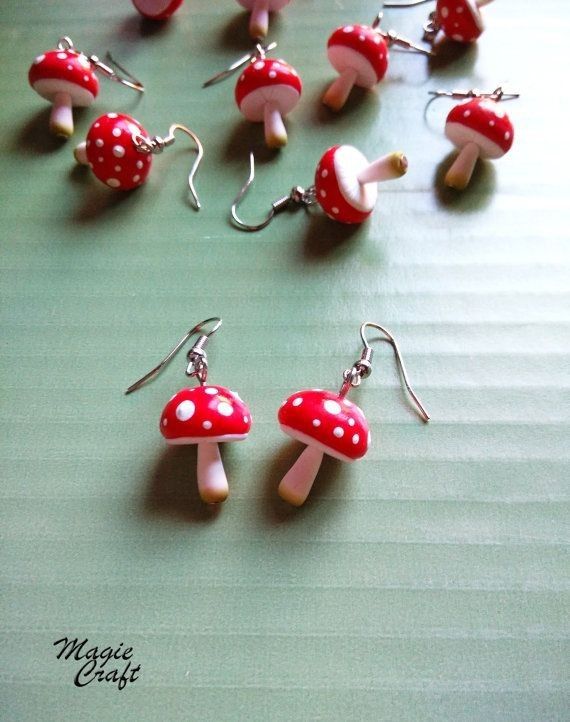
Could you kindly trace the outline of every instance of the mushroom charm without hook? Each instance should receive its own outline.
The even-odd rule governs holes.
[[[360,359],[343,373],[343,383],[339,393],[314,389],[299,391],[288,397],[279,409],[278,420],[281,430],[289,436],[305,444],[306,448],[279,484],[278,492],[282,499],[296,506],[301,506],[307,499],[325,454],[342,461],[351,462],[362,458],[367,452],[371,441],[369,428],[363,411],[346,397],[351,388],[360,385],[362,379],[367,378],[371,372],[372,349],[365,336],[366,327],[373,328],[381,332],[393,348],[399,370],[407,390],[415,405],[422,421],[427,422],[430,417],[409,383],[398,345],[390,332],[376,324],[368,322],[361,325],[360,334],[364,346]]]
[[[69,37],[60,38],[56,49],[47,51],[37,56],[30,67],[28,77],[30,86],[40,95],[52,104],[49,126],[52,133],[63,138],[68,138],[73,134],[74,126],[72,108],[89,106],[93,103],[99,92],[99,81],[95,71],[99,71],[105,76],[139,92],[144,92],[144,86],[108,55],[107,60],[109,64],[103,62],[95,55],[88,56],[76,49]],[[114,67],[120,69],[124,76],[118,74]]]
[[[161,371],[192,336],[199,336],[187,355],[188,364],[186,374],[198,379],[200,385],[193,388],[183,388],[172,397],[165,406],[160,419],[160,432],[169,445],[197,445],[197,484],[200,497],[205,503],[214,504],[225,501],[230,491],[218,444],[245,440],[250,430],[252,421],[250,411],[238,394],[223,386],[207,384],[208,365],[205,347],[210,337],[221,325],[221,319],[215,317],[203,321],[188,332],[156,367],[128,388],[126,394],[131,393],[158,375]]]
[[[238,0],[240,5],[250,12],[249,29],[250,36],[254,39],[262,39],[267,36],[269,23],[269,12],[277,12],[283,9],[292,0]]]

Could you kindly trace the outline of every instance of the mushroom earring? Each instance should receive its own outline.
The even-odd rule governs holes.
[[[52,104],[49,126],[52,133],[63,138],[68,138],[73,134],[74,128],[72,107],[83,107],[91,105],[99,93],[99,82],[96,71],[111,79],[139,92],[144,92],[144,86],[123,68],[107,53],[105,64],[95,55],[88,56],[75,48],[71,39],[67,36],[60,39],[55,50],[47,51],[37,56],[31,65],[28,76],[30,86],[40,95]],[[124,75],[118,74],[117,69]]]
[[[301,506],[309,494],[325,454],[342,461],[351,462],[361,458],[366,454],[371,440],[367,421],[361,409],[346,398],[350,390],[371,374],[373,351],[365,335],[367,328],[374,329],[384,335],[385,339],[393,348],[400,375],[422,421],[428,423],[430,416],[411,387],[398,345],[392,334],[382,326],[371,322],[364,322],[359,329],[363,346],[360,359],[344,372],[342,385],[338,393],[316,389],[298,391],[287,398],[279,408],[278,419],[281,430],[289,436],[306,444],[306,448],[279,484],[278,492],[282,499],[296,506]]]
[[[139,13],[147,19],[160,21],[168,19],[181,5],[184,0],[132,0],[134,6]]]
[[[269,16],[269,12],[277,12],[283,9],[292,0],[238,0],[240,5],[250,12],[249,30],[250,36],[254,39],[261,39],[266,37],[268,32]]]
[[[346,224],[358,224],[363,222],[371,215],[377,201],[377,182],[398,178],[405,174],[408,166],[407,158],[400,152],[393,152],[370,163],[360,151],[348,144],[330,147],[321,158],[316,168],[314,184],[306,189],[296,185],[288,195],[274,202],[265,219],[256,225],[245,223],[238,214],[238,207],[255,178],[255,168],[254,155],[250,152],[250,172],[248,178],[231,206],[231,218],[234,225],[241,230],[252,232],[258,231],[268,226],[276,214],[293,206],[306,207],[318,204],[330,219]]]
[[[436,7],[430,14],[423,26],[423,39],[431,44],[435,44],[440,33],[446,38],[461,43],[471,43],[477,40],[484,30],[484,23],[480,9],[484,6],[490,4],[493,0],[436,0]],[[410,0],[402,2],[384,2],[384,8],[404,8],[416,6],[434,0]]]
[[[257,44],[254,51],[239,59],[228,68],[204,83],[203,87],[208,87],[227,77],[240,67],[246,65],[237,82],[235,89],[235,101],[240,111],[246,119],[252,122],[263,122],[266,145],[271,148],[279,148],[287,144],[288,137],[283,118],[291,112],[300,100],[302,89],[302,82],[296,70],[284,60],[267,58],[266,53],[277,46],[275,42],[267,46]]]
[[[150,171],[152,162],[152,155],[161,153],[167,147],[174,143],[176,130],[183,132],[193,140],[197,148],[197,154],[188,177],[188,185],[197,210],[202,208],[194,185],[194,178],[203,157],[203,147],[197,135],[191,130],[180,124],[171,124],[168,134],[165,138],[158,136],[149,137],[148,133],[140,123],[127,114],[108,113],[95,120],[88,132],[86,139],[75,148],[74,155],[77,162],[90,167],[97,178],[111,188],[126,191],[139,187],[145,182]]]
[[[346,25],[338,27],[329,38],[327,48],[329,62],[339,74],[338,78],[331,84],[323,97],[323,103],[337,112],[343,108],[354,86],[371,89],[382,80],[387,70],[389,57],[388,49],[394,45],[409,51],[430,56],[432,52],[415,44],[392,31],[385,31],[379,27],[384,14],[379,12],[371,26],[361,25]]]
[[[447,186],[459,190],[464,190],[468,185],[478,159],[498,159],[510,150],[514,137],[514,128],[508,116],[499,106],[499,102],[520,97],[518,93],[506,93],[499,87],[490,93],[481,93],[475,90],[463,91],[429,91],[433,98],[445,97],[456,99],[462,98],[468,100],[453,107],[446,118],[445,135],[459,150],[459,154],[447,173],[444,181]]]
[[[227,497],[230,490],[218,447],[220,443],[244,440],[249,433],[252,421],[249,409],[236,393],[223,386],[207,384],[208,364],[205,348],[209,339],[223,324],[220,318],[214,317],[203,321],[187,332],[167,355],[157,366],[127,389],[126,394],[132,393],[157,376],[192,336],[199,336],[187,354],[187,376],[198,380],[200,386],[180,389],[168,402],[162,413],[159,426],[161,433],[169,445],[197,445],[197,481],[199,495],[204,502],[211,504],[223,502]]]

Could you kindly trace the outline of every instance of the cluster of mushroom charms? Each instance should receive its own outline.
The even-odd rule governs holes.
[[[492,0],[437,0],[435,8],[424,26],[425,47],[381,27],[382,13],[378,14],[371,25],[357,24],[343,25],[332,31],[327,44],[328,59],[338,75],[323,95],[322,102],[335,112],[342,111],[354,86],[371,89],[383,79],[387,71],[391,46],[430,56],[442,41],[473,43],[484,28],[480,7]],[[263,124],[265,143],[269,148],[281,148],[289,141],[284,120],[300,102],[303,83],[297,70],[284,60],[267,57],[277,43],[263,44],[268,31],[270,14],[282,10],[292,0],[238,0],[250,13],[249,32],[256,42],[255,49],[203,84],[206,88],[242,68],[235,87],[236,106],[248,121]],[[407,172],[408,162],[402,152],[390,153],[370,163],[360,151],[348,144],[327,149],[318,164],[314,184],[306,190],[295,186],[290,196],[275,203],[266,221],[255,225],[244,223],[237,213],[237,206],[254,177],[254,165],[252,157],[250,179],[232,206],[232,220],[239,229],[250,231],[262,229],[278,210],[292,203],[307,205],[319,204],[330,218],[345,224],[363,223],[377,204],[377,182],[397,178]],[[197,209],[201,208],[193,179],[202,158],[203,149],[198,136],[184,125],[173,123],[166,138],[148,133],[142,124],[127,114],[111,112],[100,116],[92,123],[85,140],[74,149],[76,161],[90,167],[96,178],[112,189],[129,191],[144,184],[152,167],[152,157],[174,142],[175,129],[185,133],[195,141],[198,153],[187,181]],[[29,71],[29,82],[33,89],[51,103],[50,129],[56,135],[67,138],[74,134],[73,106],[91,106],[99,92],[98,72],[139,92],[145,91],[142,83],[128,73],[111,58],[106,62],[77,50],[69,37],[63,37],[55,48],[36,57]],[[445,124],[445,134],[460,152],[445,178],[446,185],[460,190],[467,187],[478,158],[499,158],[511,148],[514,135],[512,124],[498,102],[509,97],[500,89],[484,94],[473,91],[433,94],[465,100],[452,109]],[[135,7],[144,16],[158,22],[168,19],[182,5],[182,0],[133,0]],[[422,3],[428,0],[403,0],[402,2],[384,3],[384,7],[404,7]]]

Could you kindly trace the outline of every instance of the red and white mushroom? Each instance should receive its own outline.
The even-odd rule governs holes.
[[[239,4],[251,13],[249,25],[249,31],[252,38],[257,39],[265,38],[268,32],[269,18],[269,13],[279,11],[289,4],[290,0],[238,0]]]
[[[342,145],[329,148],[322,157],[317,167],[315,178],[316,199],[328,216],[334,220],[348,224],[363,223],[373,211],[377,198],[377,182],[396,178],[405,174],[408,166],[406,157],[401,152],[395,152],[382,157],[370,164],[360,151],[350,145]]]
[[[302,505],[308,496],[319,469],[325,453],[339,460],[350,462],[361,458],[366,454],[370,441],[370,434],[366,418],[359,407],[336,393],[314,389],[300,391],[290,396],[281,407],[278,413],[278,419],[281,429],[289,436],[304,443],[307,447],[281,481],[278,490],[279,495],[286,501],[296,506]]]
[[[370,89],[382,80],[386,72],[388,64],[388,46],[381,34],[369,26],[363,25],[346,25],[338,28],[333,32],[328,41],[327,52],[329,61],[340,75],[330,86],[323,97],[323,103],[336,111],[340,110],[344,105],[354,85]]]
[[[478,158],[496,159],[502,157],[512,146],[514,135],[514,129],[508,116],[496,101],[489,99],[475,99],[456,105],[448,114],[445,127],[445,135],[461,151],[444,178],[446,185],[462,191],[468,185]]]
[[[182,389],[170,399],[163,410],[160,422],[160,430],[169,445],[197,444],[197,475],[198,489],[201,499],[207,503],[219,503],[226,499],[229,492],[228,483],[218,447],[218,443],[244,440],[248,435],[251,425],[251,417],[248,407],[237,394],[224,387],[205,385],[200,387]]]
[[[28,76],[30,85],[37,93],[52,103],[52,111],[50,117],[50,131],[56,135],[67,138],[73,134],[74,127],[72,107],[77,106],[83,107],[91,105],[98,94],[99,88],[99,82],[93,70],[92,64],[86,56],[74,50],[68,49],[55,49],[37,56],[31,65]]]
[[[300,98],[302,90],[302,83],[296,70],[282,59],[258,58],[248,65],[237,81],[235,92],[235,99],[239,109],[248,120],[255,122],[264,122],[266,144],[271,148],[283,147],[287,142],[287,134],[282,118],[293,110]]]
[[[127,191],[142,185],[146,180],[152,164],[152,157],[150,153],[144,153],[139,150],[133,140],[134,136],[148,137],[146,130],[132,117],[126,114],[108,113],[101,116],[91,125],[85,141],[77,146],[74,152],[76,160],[81,164],[89,165],[97,178],[111,188]]]
[[[140,14],[149,19],[156,20],[164,20],[168,18],[179,8],[183,1],[184,0],[132,0],[134,6]]]
[[[466,43],[474,42],[480,36],[484,29],[483,19],[479,8],[491,2],[491,0],[437,0],[435,12],[435,20],[437,28],[441,30],[446,37],[457,42]]]

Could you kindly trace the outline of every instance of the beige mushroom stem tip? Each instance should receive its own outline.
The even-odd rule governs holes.
[[[347,67],[333,82],[329,87],[323,97],[322,102],[331,109],[335,111],[339,111],[343,108],[354,85],[358,75],[357,71]]]
[[[84,165],[88,165],[88,162],[86,150],[86,142],[84,141],[77,145],[73,152],[75,159],[78,164]]]
[[[279,495],[282,499],[295,506],[301,506],[305,501],[311,489],[322,462],[323,456],[323,451],[308,445],[291,468],[283,478],[279,485],[278,490]]]
[[[453,164],[449,169],[444,180],[446,186],[459,190],[463,190],[468,186],[481,150],[476,143],[470,142],[462,148]]]
[[[407,172],[408,166],[408,162],[406,156],[401,152],[393,152],[378,159],[370,164],[359,173],[357,177],[359,183],[364,184],[389,180],[401,177]]]
[[[201,499],[206,503],[214,504],[225,501],[229,493],[229,488],[227,479],[217,443],[202,442],[197,445],[197,475],[198,491]]]
[[[70,94],[63,92],[59,92],[54,95],[49,124],[50,130],[53,134],[61,137],[68,138],[72,136],[74,128],[72,109],[72,100]]]
[[[286,145],[288,140],[286,131],[279,109],[271,103],[266,103],[264,110],[264,124],[265,138],[267,146],[271,148],[278,148]]]
[[[268,4],[268,0],[257,0],[254,5],[251,12],[249,27],[249,31],[252,38],[257,39],[266,38],[268,31],[269,19]]]
[[[494,0],[476,0],[476,4],[477,8],[485,7],[484,6],[489,4]]]

